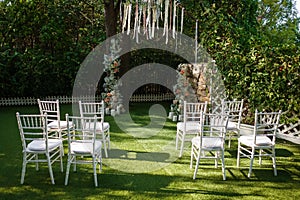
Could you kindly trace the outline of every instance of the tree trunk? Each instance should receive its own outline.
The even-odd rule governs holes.
[[[113,36],[117,33],[117,28],[118,22],[117,24],[118,9],[115,8],[114,3],[115,5],[115,0],[106,0],[104,1],[105,13],[105,22],[106,36],[107,38]]]
[[[118,22],[119,8],[121,1],[122,0],[104,0],[105,16],[105,20],[106,38],[107,38],[111,37],[117,34],[118,26]],[[124,55],[121,55],[121,62],[120,77],[130,69],[130,53],[128,53]],[[126,38],[123,38],[123,42],[120,43],[122,44],[121,48],[130,48],[130,39]],[[109,47],[105,49],[109,50]]]

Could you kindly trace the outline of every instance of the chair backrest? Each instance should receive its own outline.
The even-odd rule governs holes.
[[[269,137],[275,145],[276,133],[279,125],[281,113],[282,112],[281,110],[277,112],[258,112],[258,110],[256,110],[255,113],[254,132],[254,143],[256,143],[256,140],[258,136],[265,135]]]
[[[184,106],[183,111],[184,111],[183,115],[183,119],[184,123],[191,121],[194,122],[200,122],[201,117],[201,113],[206,113],[207,109],[207,101],[203,102],[195,103],[191,103],[184,101]]]
[[[201,113],[201,129],[199,134],[200,134],[201,141],[200,139],[200,146],[202,143],[202,139],[205,138],[220,138],[223,144],[225,142],[225,138],[227,126],[229,118],[227,115],[218,114],[214,113],[215,114],[209,113]]]
[[[103,121],[104,121],[104,114],[105,106],[104,101],[98,102],[85,102],[79,101],[79,105],[80,115],[82,117],[94,117],[92,116],[96,115],[98,120]]]
[[[17,111],[16,116],[19,130],[23,149],[23,151],[25,151],[29,143],[33,141],[34,140],[45,141],[46,149],[47,152],[48,150],[48,144],[47,139],[48,141],[47,126],[47,122],[46,124],[47,119],[47,115],[40,115],[32,114],[22,115],[18,112]]]
[[[231,100],[225,100],[223,99],[221,104],[222,106],[222,113],[223,115],[227,114],[229,117],[229,121],[234,122],[235,122],[238,124],[238,128],[239,127],[241,120],[243,108],[243,99],[241,100],[235,100],[229,101]]]
[[[66,113],[67,128],[68,136],[68,144],[69,152],[72,152],[71,145],[69,145],[73,142],[77,142],[88,143],[92,142],[93,144],[95,143],[96,135],[96,130],[97,116],[95,115],[92,117],[70,116]],[[95,149],[95,145],[93,145],[93,153]]]
[[[47,115],[47,122],[49,123],[55,121],[59,122],[58,123],[57,125],[59,129],[60,127],[60,115],[59,100],[51,101],[42,101],[39,99],[37,99],[39,107],[40,113],[42,115],[46,113]]]

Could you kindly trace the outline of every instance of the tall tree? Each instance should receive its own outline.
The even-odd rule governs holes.
[[[105,16],[105,21],[106,37],[108,38],[113,36],[117,34],[118,32],[118,27],[120,24],[120,20],[119,22],[118,17],[120,14],[120,5],[122,2],[122,0],[104,0]],[[129,70],[130,56],[130,52],[126,54],[121,56],[121,63],[122,67],[120,69],[120,73],[121,75],[125,73]],[[123,37],[123,40],[121,48],[130,48],[130,39],[128,38],[124,39]]]
[[[106,34],[107,38],[112,36],[116,34],[117,33],[119,9],[121,1],[122,0],[104,0],[105,16],[105,22]]]

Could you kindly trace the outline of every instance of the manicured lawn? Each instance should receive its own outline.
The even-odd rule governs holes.
[[[16,122],[15,112],[26,113],[38,113],[38,106],[28,106],[24,107],[0,107],[0,199],[124,199],[246,199],[299,199],[300,195],[300,146],[281,140],[277,140],[276,152],[278,176],[274,177],[270,159],[265,159],[261,168],[256,161],[251,179],[247,178],[249,159],[242,159],[240,170],[236,168],[237,141],[233,141],[230,149],[226,148],[226,170],[227,180],[223,181],[220,167],[215,169],[212,161],[203,161],[200,167],[196,181],[192,179],[193,170],[189,168],[189,150],[187,149],[183,157],[178,160],[174,145],[176,130],[176,123],[167,120],[163,129],[151,137],[143,138],[123,132],[115,123],[112,117],[109,116],[105,119],[111,123],[111,139],[112,143],[108,158],[103,158],[103,170],[98,175],[99,187],[95,189],[94,185],[91,166],[79,166],[76,173],[71,171],[68,187],[64,185],[65,174],[60,172],[58,163],[54,164],[55,185],[51,184],[47,166],[43,164],[38,173],[33,166],[28,166],[24,185],[20,185],[21,165],[22,161],[21,144]],[[131,104],[130,114],[135,122],[143,126],[149,123],[148,110],[150,104],[142,103]],[[72,105],[62,105],[61,110],[63,117],[66,112],[72,113]],[[135,131],[132,125],[128,124],[128,131]],[[169,107],[168,102],[162,105]],[[144,129],[137,129],[142,133]],[[64,161],[65,167],[67,156]]]

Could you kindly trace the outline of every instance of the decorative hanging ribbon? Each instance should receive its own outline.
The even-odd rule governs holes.
[[[169,0],[165,0],[165,12],[164,23],[164,27],[163,36],[166,35],[166,45],[168,42],[168,20],[169,12],[168,14],[169,8]]]
[[[173,16],[172,33],[173,38],[175,39],[176,24],[177,10],[177,1],[175,0],[174,3]]]
[[[127,15],[128,13],[128,18],[127,31],[127,35],[131,34],[130,33],[131,18],[131,16],[132,4],[129,4],[128,12]]]
[[[198,51],[198,22],[200,21],[196,20],[196,24],[195,39],[195,65],[197,63]]]
[[[183,26],[184,16],[184,12],[185,8],[183,7],[181,11],[181,28],[180,32],[182,35],[183,31]]]
[[[157,11],[156,6],[153,6],[152,11],[152,29],[151,34],[152,32],[151,37],[152,38],[154,38],[155,34],[155,27],[157,20]]]
[[[136,38],[136,42],[138,43],[138,31],[139,15],[139,7],[138,0],[136,0],[135,11],[135,17],[134,28],[133,39]]]
[[[146,27],[147,31],[147,39],[151,39],[151,13],[152,15],[151,10],[151,0],[148,0],[147,11]]]
[[[124,9],[123,22],[122,29],[122,33],[124,33],[127,21],[127,17],[128,9],[128,7],[129,9],[128,4],[124,4]]]

